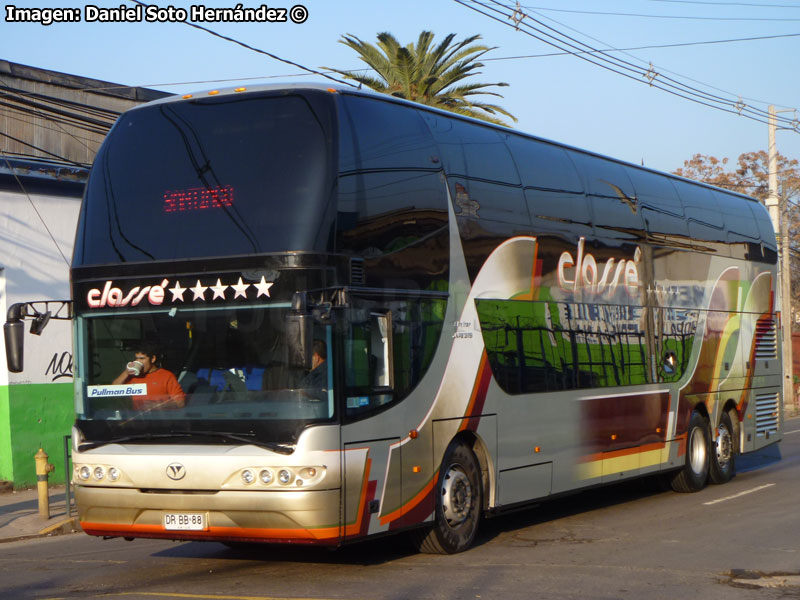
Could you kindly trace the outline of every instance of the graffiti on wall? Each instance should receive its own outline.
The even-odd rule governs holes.
[[[50,361],[45,372],[45,377],[52,376],[51,381],[55,381],[64,378],[72,378],[73,376],[72,370],[73,364],[73,358],[71,352],[67,351],[64,351],[60,353],[56,352]]]

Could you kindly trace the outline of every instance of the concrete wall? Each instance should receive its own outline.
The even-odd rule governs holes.
[[[5,345],[0,346],[0,480],[12,481],[15,488],[27,487],[36,483],[33,457],[39,447],[44,448],[57,468],[49,480],[56,483],[64,481],[63,436],[69,435],[74,418],[71,363],[72,352],[71,322],[51,320],[41,336],[25,334],[24,371],[16,375],[6,370]],[[69,269],[80,202],[74,182],[60,187],[57,180],[48,183],[48,190],[23,193],[17,185],[17,190],[0,188],[0,314],[5,315],[9,306],[16,302],[69,299]],[[36,190],[37,186],[29,179],[20,179],[23,188]],[[2,178],[7,184],[9,179],[5,174]]]
[[[69,270],[82,189],[88,172],[79,165],[89,165],[119,113],[141,103],[167,96],[165,92],[121,85],[0,60],[0,89],[5,105],[0,118],[0,152],[0,322],[4,322],[8,306],[22,301],[69,299]],[[35,484],[34,454],[41,445],[57,468],[49,480],[64,482],[63,436],[70,434],[73,416],[71,321],[51,321],[41,337],[25,334],[25,367],[22,374],[7,373],[4,344],[0,344],[0,480],[10,481],[18,488]]]

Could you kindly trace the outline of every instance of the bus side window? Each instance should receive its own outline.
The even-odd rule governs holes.
[[[347,396],[346,407],[349,413],[371,409],[389,402],[393,399],[393,379],[394,381],[391,312],[357,311],[363,313],[361,321],[351,323],[351,334],[345,345],[345,365]]]
[[[429,368],[439,342],[446,305],[446,299],[398,299],[382,302],[355,300],[356,307],[346,311],[348,324],[344,331],[345,417],[356,419],[410,396]]]
[[[637,169],[629,168],[627,172],[634,186],[649,240],[657,244],[685,243],[689,235],[682,204],[678,195],[670,179],[666,176]]]
[[[341,124],[339,174],[337,193],[336,250],[364,258],[363,280],[356,283],[377,287],[407,287],[410,283],[426,287],[436,280],[447,281],[447,269],[449,264],[446,191],[441,174],[439,152],[428,129],[417,110],[387,102],[345,95],[341,99]]]
[[[642,311],[636,307],[575,303],[477,299],[476,303],[485,345],[495,380],[507,394],[519,394],[578,389],[613,387],[648,383],[644,333],[638,326]]]
[[[507,143],[513,136],[499,132],[489,127],[478,127],[439,115],[423,114],[443,155],[444,163],[451,187],[450,191],[457,217],[485,219],[518,225],[527,225],[530,221],[522,192],[519,174]]]
[[[629,241],[638,241],[644,238],[644,226],[639,208],[639,202],[625,167],[613,161],[572,151],[571,155],[579,171],[583,174],[586,184],[586,191],[593,217],[593,221],[598,237]]]
[[[724,215],[711,189],[698,184],[694,184],[679,180],[673,180],[673,184],[678,193],[683,206],[690,239],[700,242],[705,242],[708,252],[728,256],[729,252],[725,227]]]
[[[583,185],[572,161],[564,149],[555,145],[510,134],[508,144],[521,178],[526,204],[531,221],[533,231],[537,237],[548,232],[570,240],[592,236],[591,217],[586,198],[583,193]]]
[[[735,258],[754,260],[761,260],[760,235],[757,224],[750,206],[752,202],[741,197],[724,194],[714,191],[713,193],[721,206],[724,206],[725,218],[727,226],[727,240],[730,245],[731,254]]]

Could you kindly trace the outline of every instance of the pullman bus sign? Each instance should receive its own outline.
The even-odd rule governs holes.
[[[260,281],[247,284],[240,275],[237,281],[223,282],[221,277],[217,277],[215,282],[198,278],[195,282],[176,280],[172,282],[166,278],[154,285],[142,286],[138,285],[125,290],[110,279],[101,286],[90,289],[86,295],[86,302],[89,308],[96,308],[137,306],[141,304],[154,306],[171,305],[181,303],[204,302],[222,300],[257,299],[262,297],[271,298],[270,289],[275,283],[269,281],[262,275]]]

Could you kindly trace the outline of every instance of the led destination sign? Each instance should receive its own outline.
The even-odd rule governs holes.
[[[163,198],[163,212],[170,213],[196,211],[233,206],[234,198],[234,191],[232,186],[219,186],[208,188],[193,188],[178,190],[170,190],[165,192]]]

